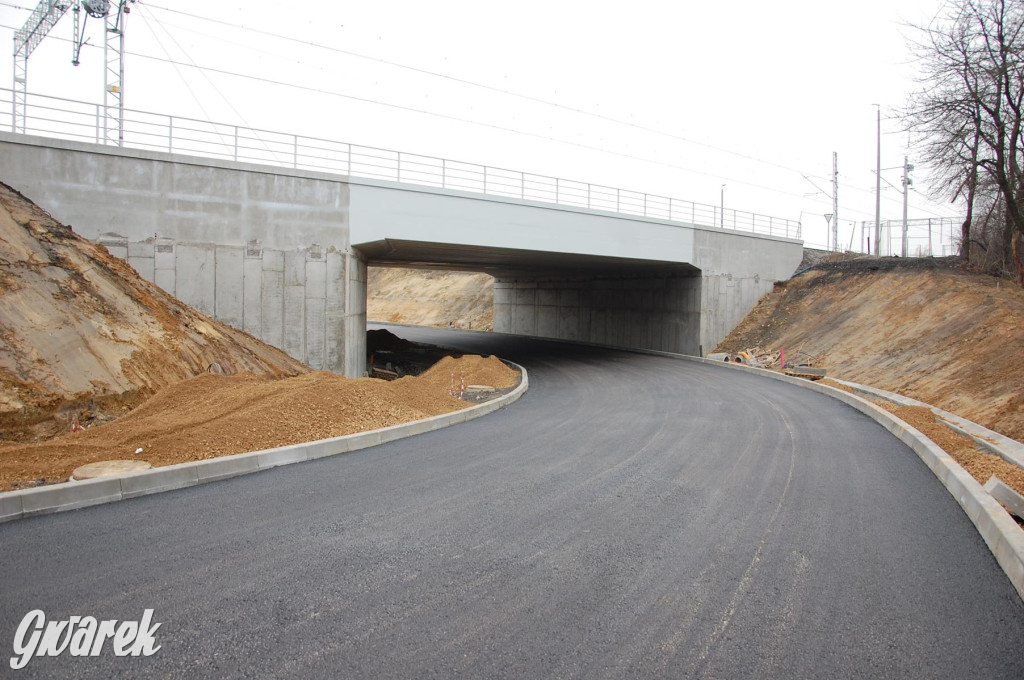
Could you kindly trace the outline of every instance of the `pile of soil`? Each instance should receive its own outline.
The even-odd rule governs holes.
[[[367,331],[366,349],[369,355],[382,351],[394,352],[412,348],[414,344],[407,340],[397,336],[385,329],[376,329]]]
[[[518,374],[493,357],[464,356],[458,359],[449,358],[424,377],[405,377],[391,382],[369,378],[348,379],[325,371],[276,380],[247,373],[232,376],[204,375],[166,387],[129,414],[109,423],[44,442],[0,446],[0,490],[35,486],[41,483],[65,482],[75,468],[87,463],[116,459],[148,460],[154,467],[282,446],[366,431],[454,411],[471,405],[448,394],[450,372],[498,382],[518,382]]]
[[[367,296],[367,318],[371,321],[433,326],[449,326],[479,330],[493,330],[493,277],[483,273],[371,267],[368,271]]]
[[[0,183],[0,422],[0,440],[27,441],[67,431],[71,422],[97,423],[120,415],[165,386],[209,372],[231,375],[245,372],[267,377],[296,376],[310,369],[274,348],[192,309],[140,277],[127,263],[110,255],[104,247],[82,238],[7,185]]]
[[[442,389],[449,389],[454,378],[457,384],[489,386],[498,389],[514,387],[518,382],[520,374],[492,355],[485,357],[468,355],[457,358],[444,357],[429,369],[420,375],[418,379]]]
[[[824,357],[828,375],[885,389],[943,408],[1017,440],[1024,441],[1024,363],[1016,360],[1024,343],[1024,292],[1008,281],[969,270],[955,258],[865,258],[821,263],[793,279],[778,284],[714,351],[733,353],[755,347],[776,351],[785,347],[787,362],[797,363],[804,357]]]

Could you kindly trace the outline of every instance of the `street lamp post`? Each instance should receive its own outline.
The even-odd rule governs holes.
[[[724,182],[721,186],[720,205],[720,220],[721,228],[724,229],[725,228],[724,213],[724,189],[726,185]]]

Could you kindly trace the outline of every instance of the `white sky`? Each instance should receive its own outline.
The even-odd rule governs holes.
[[[904,23],[929,21],[942,0],[902,0],[734,2],[458,2],[249,1],[141,0],[128,16],[125,103],[130,109],[173,114],[473,162],[718,205],[723,182],[726,207],[802,221],[807,245],[825,247],[827,213],[831,213],[831,152],[839,153],[840,244],[860,244],[860,221],[874,219],[876,104],[890,117],[915,87]],[[29,92],[102,102],[102,21],[90,19],[80,67],[70,65],[72,22],[70,11],[29,60]],[[882,219],[901,218],[900,170],[904,154],[915,160],[898,120],[883,120],[882,178]],[[927,171],[919,164],[910,198],[910,218],[957,216],[957,207],[928,199]],[[0,39],[10,40],[37,0],[0,0]],[[13,58],[0,59],[0,87],[10,87]],[[347,96],[431,112],[438,116],[352,99]],[[387,64],[383,60],[442,75],[433,75]]]

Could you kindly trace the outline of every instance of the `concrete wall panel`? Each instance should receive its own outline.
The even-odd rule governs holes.
[[[324,298],[307,298],[305,302],[305,326],[304,330],[305,350],[305,360],[310,366],[323,367],[326,361],[325,347],[326,343],[326,303]]]
[[[244,247],[228,247],[220,246],[215,249],[215,318],[237,328],[243,328],[244,290]]]
[[[282,349],[290,355],[302,361],[306,361],[305,346],[305,300],[304,287],[300,285],[284,285],[284,291],[283,344]]]
[[[215,270],[216,264],[215,247],[211,245],[188,245],[180,244],[175,248],[176,262],[176,287],[175,294],[178,298],[202,312],[211,316],[215,315],[215,289],[216,283]]]
[[[243,261],[243,319],[242,330],[262,340],[262,257],[256,257],[246,256]]]
[[[366,299],[365,295],[367,276],[366,263],[357,251],[346,256],[345,266],[348,290],[344,321],[344,334],[345,358],[344,375],[351,377],[362,376],[366,370]]]
[[[265,252],[264,267],[262,274],[261,308],[262,328],[261,339],[265,342],[279,348],[284,348],[284,270],[267,269],[267,260]]]
[[[554,338],[558,337],[559,315],[557,306],[541,306],[537,308],[536,323],[536,335],[543,337]]]

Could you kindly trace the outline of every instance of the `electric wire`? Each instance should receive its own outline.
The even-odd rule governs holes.
[[[256,75],[242,73],[194,63],[185,63],[164,57],[127,51],[124,53],[138,58],[202,70],[227,76],[355,101],[433,117],[548,141],[649,164],[660,166],[703,177],[711,177],[737,184],[797,198],[804,198],[800,194],[724,175],[713,175],[691,168],[654,159],[542,134],[462,117],[418,108],[412,106],[379,100],[296,83],[280,81]],[[69,41],[65,38],[55,37],[56,40]],[[100,46],[86,45],[101,50]]]
[[[399,104],[271,79],[227,70],[201,66],[194,62],[186,64],[172,59],[163,44],[157,39],[167,58],[131,52],[132,56],[168,63],[172,65],[195,99],[195,95],[178,66],[199,70],[202,75],[244,122],[244,118],[216,86],[206,73],[210,72],[358,101],[489,128],[514,134],[518,134],[665,167],[692,174],[707,177],[707,173],[675,164],[596,146],[480,121]],[[407,65],[295,38],[139,1],[140,5],[261,34],[292,42],[303,44],[393,66],[535,102],[690,143],[799,174],[809,181],[809,177],[826,178],[777,163],[638,124],[531,96]],[[789,191],[727,176],[710,175],[729,182],[806,200],[806,196]],[[152,13],[148,11],[149,17],[144,17],[160,26],[181,50],[180,45]],[[844,189],[874,194],[874,191],[841,184]],[[940,216],[941,214],[919,207],[918,211]],[[869,213],[848,208],[847,212],[864,215]],[[26,9],[13,3],[0,2],[18,9]],[[884,195],[885,200],[896,203],[900,200]],[[208,119],[208,115],[197,99],[198,104]]]
[[[157,18],[153,16],[152,20],[155,25],[162,29],[170,40],[189,61],[192,67],[197,68],[200,74],[245,126],[253,130],[255,139],[270,153],[277,162],[281,160],[278,153],[271,148],[255,129],[254,130],[245,117],[220,90],[207,75],[204,70],[198,68],[188,53],[177,41],[174,37],[160,22]],[[209,122],[210,116],[176,64],[174,64],[174,69]],[[170,59],[171,55],[155,32],[151,30],[152,35],[164,52],[165,56]],[[218,132],[217,134],[224,140],[223,136]],[[145,14],[141,14],[142,18],[146,18]]]
[[[470,86],[583,115],[706,148],[802,175],[808,174],[801,170],[778,163],[746,154],[647,126],[537,97],[434,71],[377,57],[373,57],[356,52],[242,25],[156,5],[140,0],[139,4],[144,4],[153,8],[274,38],[341,54]]]

